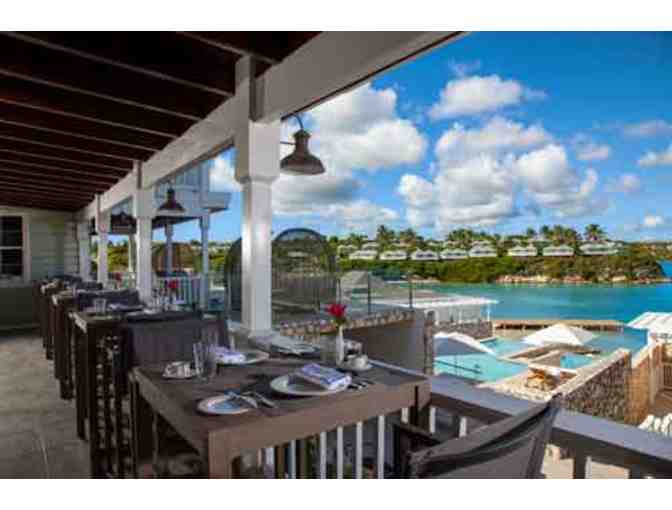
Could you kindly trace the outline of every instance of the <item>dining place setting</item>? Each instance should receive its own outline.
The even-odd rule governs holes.
[[[174,361],[166,364],[162,375],[164,379],[176,381],[183,380],[210,383],[219,375],[231,374],[242,368],[257,367],[254,376],[259,380],[239,388],[231,388],[199,400],[196,405],[197,411],[202,414],[215,416],[238,415],[254,409],[267,408],[276,409],[288,399],[315,398],[333,395],[347,391],[361,391],[376,383],[362,374],[373,367],[367,356],[361,353],[361,343],[350,341],[345,342],[350,349],[338,363],[333,357],[333,352],[322,351],[322,347],[299,339],[275,335],[267,341],[268,351],[260,348],[238,349],[200,342],[193,344],[193,361]],[[270,377],[265,374],[264,364],[272,360],[274,368],[284,360],[291,361],[286,374]]]

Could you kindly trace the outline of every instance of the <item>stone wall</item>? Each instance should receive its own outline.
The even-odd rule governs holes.
[[[651,405],[662,385],[662,363],[663,359],[664,345],[658,344],[650,345],[643,349],[633,358],[629,401],[630,405],[628,423],[634,425],[638,425],[647,417]]]
[[[570,410],[604,418],[619,422],[627,422],[629,417],[629,407],[631,376],[631,357],[628,351],[620,349],[589,366],[579,370],[577,376],[556,390],[564,395],[564,407]]]

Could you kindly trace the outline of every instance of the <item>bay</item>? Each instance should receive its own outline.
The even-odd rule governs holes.
[[[576,319],[611,319],[627,322],[647,311],[660,312],[672,312],[672,284],[639,285],[520,285],[480,284],[436,284],[422,286],[438,292],[487,297],[498,301],[497,305],[492,306],[491,313],[493,318],[522,318],[535,319],[539,318]]]

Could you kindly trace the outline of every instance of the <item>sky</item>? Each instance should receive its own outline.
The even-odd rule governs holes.
[[[309,227],[327,235],[342,235],[353,231],[372,235],[379,223],[397,229],[412,227],[426,236],[440,239],[453,229],[466,227],[503,234],[516,233],[545,224],[560,224],[582,230],[589,223],[600,223],[613,239],[669,239],[672,235],[672,214],[669,210],[672,175],[672,33],[473,33],[473,34],[412,61],[305,113],[303,119],[312,136],[310,150],[323,160],[327,173],[316,177],[281,176],[273,185],[274,233],[293,227]],[[211,188],[233,192],[230,210],[213,215],[211,240],[233,240],[240,236],[241,196],[233,175],[235,151],[228,151],[213,161]],[[176,227],[177,239],[201,238],[196,222]],[[283,137],[289,141],[297,126],[292,121],[283,126]]]

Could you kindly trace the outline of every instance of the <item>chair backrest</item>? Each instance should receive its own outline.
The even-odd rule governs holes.
[[[525,412],[482,428],[462,438],[448,441],[420,451],[409,453],[405,466],[406,476],[417,478],[540,478],[545,451],[552,429],[554,420],[560,408],[562,396],[557,395],[548,402],[536,406]]]
[[[197,316],[175,320],[155,321],[135,321],[125,323],[122,328],[127,348],[126,357],[130,366],[159,364],[177,361],[191,361],[193,357],[193,347],[194,343],[207,339],[213,343],[217,343],[217,324],[212,321],[204,320]]]
[[[128,306],[137,306],[142,305],[137,290],[127,289],[125,290],[97,291],[87,291],[78,293],[76,298],[77,300],[77,309],[81,311],[92,306],[93,306],[93,300],[97,298],[105,298],[108,304],[116,304]]]

